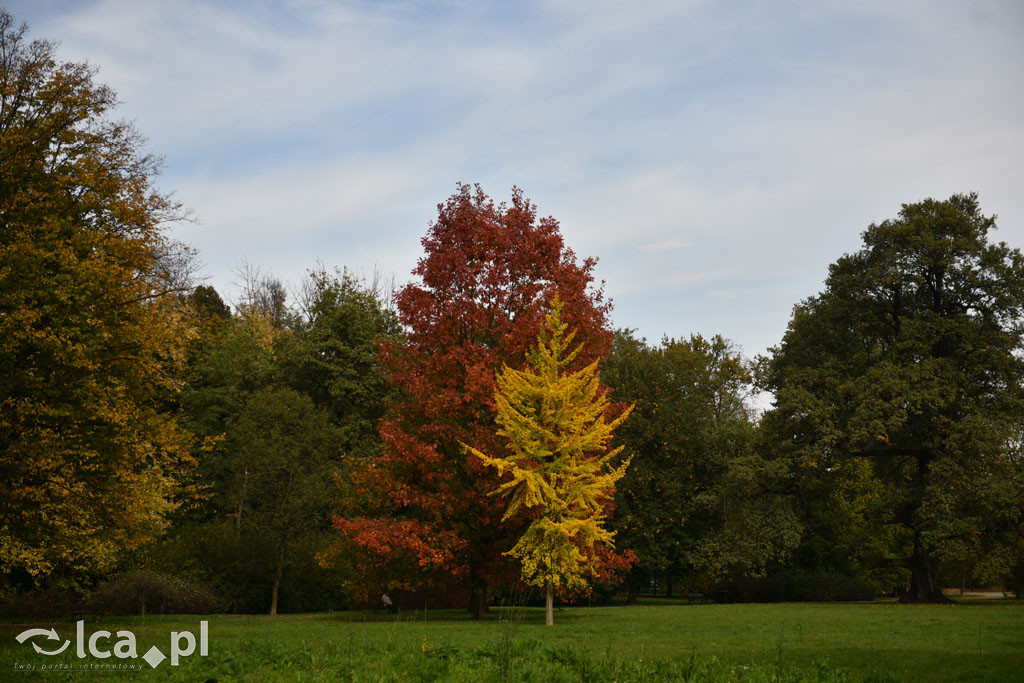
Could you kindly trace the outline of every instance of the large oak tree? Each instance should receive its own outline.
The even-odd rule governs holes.
[[[784,339],[764,368],[765,386],[776,394],[776,404],[762,423],[782,457],[789,458],[806,491],[831,499],[830,513],[851,518],[829,527],[865,530],[862,539],[847,548],[867,566],[901,566],[911,572],[906,601],[941,601],[937,564],[944,558],[957,558],[966,543],[992,558],[1004,553],[1008,544],[1019,543],[1021,525],[1019,440],[1024,419],[1024,258],[1019,250],[988,240],[996,221],[982,214],[975,194],[904,205],[897,219],[870,226],[863,234],[864,248],[832,264],[823,292],[797,305]]]

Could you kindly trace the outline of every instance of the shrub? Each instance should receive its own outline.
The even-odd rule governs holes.
[[[130,571],[119,575],[100,585],[93,593],[89,601],[93,611],[97,613],[115,615],[132,615],[152,613],[165,614],[185,613],[190,614],[201,614],[210,613],[218,609],[219,602],[212,592],[196,580],[146,571]]]
[[[721,583],[716,589],[716,595],[729,602],[831,602],[871,600],[879,594],[877,587],[863,577],[824,572],[787,571],[761,578],[744,578],[734,579]]]
[[[0,618],[31,618],[35,619],[52,618],[60,618],[73,616],[82,609],[82,601],[80,595],[68,589],[28,590],[7,589],[0,591]]]

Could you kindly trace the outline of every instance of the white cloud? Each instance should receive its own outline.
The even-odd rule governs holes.
[[[601,256],[598,273],[617,302],[616,321],[649,336],[723,332],[754,353],[777,341],[795,301],[818,290],[830,261],[856,247],[867,223],[894,216],[902,202],[978,189],[985,211],[1001,214],[999,239],[1024,245],[1024,127],[1024,95],[1018,85],[1023,56],[1024,6],[1014,2],[797,2],[784,5],[644,2],[378,3],[313,1],[238,3],[100,0],[78,4],[13,2],[11,12],[33,24],[33,34],[63,41],[65,57],[92,61],[125,101],[123,110],[167,157],[166,185],[195,210],[204,224],[178,230],[199,248],[218,286],[227,286],[230,268],[242,256],[292,278],[319,260],[371,271],[375,265],[406,279],[435,206],[454,190],[455,181],[479,182],[499,200],[516,184],[560,222],[567,242],[581,256]]]

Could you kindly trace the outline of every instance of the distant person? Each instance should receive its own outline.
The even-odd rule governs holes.
[[[398,614],[398,608],[393,602],[385,591],[381,597],[381,602],[388,611],[393,614]]]

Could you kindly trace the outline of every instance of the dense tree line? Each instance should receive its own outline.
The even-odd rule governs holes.
[[[422,603],[461,600],[480,619],[496,595],[526,588],[522,578],[578,598],[583,573],[599,593],[623,589],[634,602],[653,587],[668,594],[782,595],[786,586],[857,587],[857,596],[896,591],[907,601],[941,601],[940,587],[973,578],[1021,583],[1024,562],[1024,256],[988,238],[995,225],[972,194],[905,205],[897,218],[867,228],[862,249],[835,261],[822,292],[799,303],[780,345],[752,362],[719,336],[647,341],[610,325],[611,305],[594,279],[595,259],[578,260],[550,219],[514,188],[509,204],[497,204],[478,187],[462,185],[438,209],[412,282],[398,289],[318,265],[292,286],[246,266],[234,306],[193,278],[190,253],[167,238],[166,224],[187,214],[154,185],[158,165],[131,126],[110,118],[115,98],[86,65],[58,63],[52,42],[29,41],[7,12],[0,12],[0,466],[6,491],[0,499],[0,590],[7,603],[32,594],[94,595],[129,609],[220,609],[244,612],[314,610],[362,604],[383,589],[413,590]],[[597,451],[624,453],[628,468],[590,488],[575,480],[545,506],[508,507],[506,463],[545,473],[543,441],[579,437],[555,425],[583,424],[567,413],[516,432],[508,412],[512,395],[520,411],[555,409],[557,381],[514,393],[499,377],[527,377],[550,303],[581,347],[564,362],[571,376],[590,378],[578,404],[601,406],[595,424],[619,424],[614,443],[604,431]],[[523,574],[524,537],[551,515],[551,528],[600,522],[601,544],[558,551],[589,566],[540,564]],[[761,416],[747,398],[756,390],[770,391],[774,404]]]

